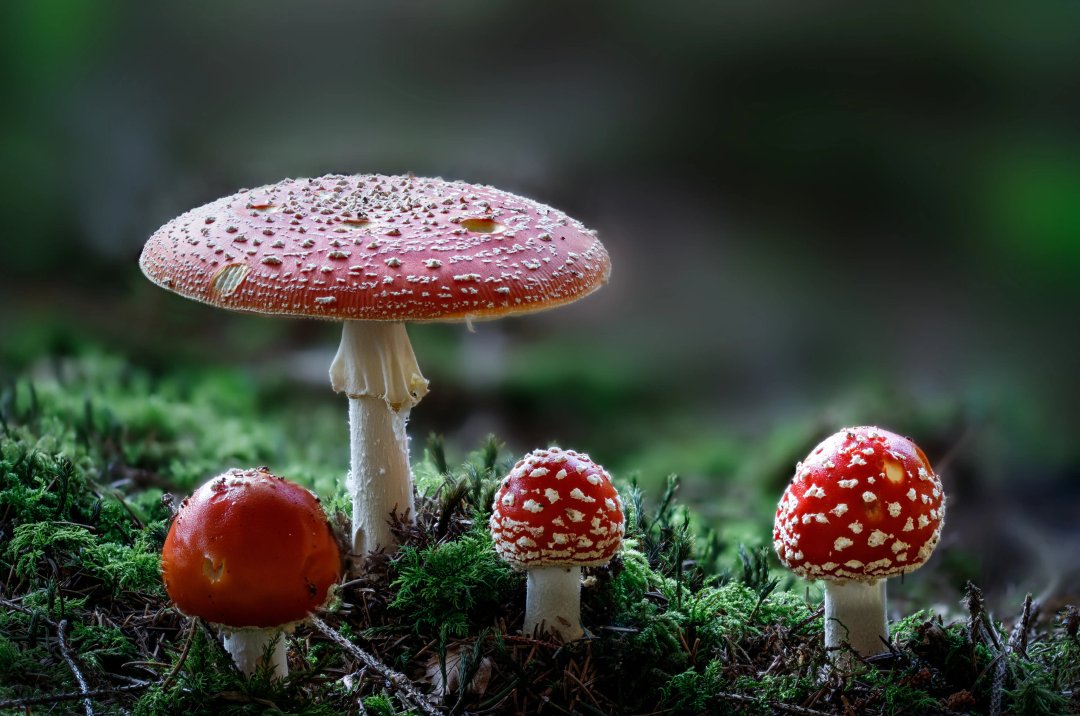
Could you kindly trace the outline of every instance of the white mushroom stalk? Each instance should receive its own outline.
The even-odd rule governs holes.
[[[825,580],[824,616],[825,624],[825,647],[833,660],[843,660],[846,644],[860,656],[871,656],[886,651],[889,631],[886,616],[886,579],[872,581],[845,581]]]
[[[341,345],[329,371],[333,389],[349,397],[350,447],[350,469],[346,484],[352,500],[352,551],[355,559],[362,561],[369,551],[382,547],[392,552],[397,544],[390,530],[391,515],[396,514],[409,521],[414,519],[414,500],[406,427],[410,410],[428,392],[428,382],[421,374],[404,324],[399,322],[345,321]]]
[[[561,567],[531,567],[527,572],[527,596],[523,632],[527,635],[549,631],[562,641],[570,641],[582,638],[585,634],[581,624],[580,594],[581,590],[581,566]]]
[[[250,677],[261,668],[266,668],[273,679],[284,679],[288,674],[286,639],[286,629],[281,627],[265,628],[234,628],[220,626],[224,648],[230,655],[241,672]]]

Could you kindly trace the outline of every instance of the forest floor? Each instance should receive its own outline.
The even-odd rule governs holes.
[[[725,544],[677,499],[677,480],[650,501],[633,481],[618,481],[627,514],[626,543],[611,564],[586,570],[582,599],[587,638],[568,644],[521,635],[526,581],[496,556],[486,527],[494,490],[514,459],[492,438],[459,464],[450,464],[440,439],[431,439],[414,467],[419,495],[416,523],[397,525],[403,547],[395,556],[373,556],[364,577],[343,582],[320,614],[288,636],[290,675],[280,683],[261,673],[249,680],[237,673],[210,625],[171,608],[159,576],[159,554],[177,499],[208,477],[235,466],[274,465],[320,493],[335,525],[345,526],[348,506],[328,474],[304,464],[309,452],[288,445],[279,418],[228,385],[229,378],[200,376],[161,381],[117,360],[70,363],[48,379],[35,375],[13,382],[0,391],[0,713],[201,714],[431,714],[695,714],[699,713],[794,714],[1080,714],[1080,610],[1024,601],[1003,621],[989,613],[977,585],[938,599],[964,606],[948,618],[924,609],[891,623],[890,652],[843,668],[832,668],[822,642],[822,611],[812,592],[777,569],[770,551]]]

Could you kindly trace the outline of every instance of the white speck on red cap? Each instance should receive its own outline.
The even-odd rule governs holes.
[[[944,497],[938,477],[934,474],[923,452],[908,439],[871,426],[845,429],[821,442],[796,468],[796,474],[779,502],[774,529],[774,545],[783,564],[804,578],[871,581],[912,571],[927,560],[939,538],[944,515]],[[823,513],[846,517],[844,521],[818,519]]]

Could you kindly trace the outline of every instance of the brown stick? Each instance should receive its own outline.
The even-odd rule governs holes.
[[[317,617],[313,616],[309,618],[313,626],[393,686],[401,699],[428,716],[440,716],[440,714],[415,687],[407,677],[395,671],[381,662],[374,656],[363,650]]]

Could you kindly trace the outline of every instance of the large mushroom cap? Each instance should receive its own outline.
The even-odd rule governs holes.
[[[607,563],[620,546],[624,530],[624,519],[621,500],[606,471],[587,457],[574,451],[552,448],[533,451],[520,460],[505,478],[495,496],[490,525],[496,549],[502,558],[520,568],[551,566],[593,566]]]
[[[780,501],[775,518],[774,545],[781,562],[798,575],[811,579],[826,579],[872,581],[914,571],[928,559],[938,541],[944,517],[944,498],[940,481],[923,453],[911,440],[875,427],[854,427],[839,431],[819,444],[806,459],[797,465],[795,475]]]
[[[166,539],[162,555],[162,572],[168,596],[183,613],[232,627],[274,627],[304,619],[326,600],[328,588],[340,577],[340,552],[318,499],[307,490],[262,468],[255,470],[233,470],[207,482],[182,503]]]
[[[409,176],[329,175],[317,178],[289,180],[232,195],[187,212],[160,228],[148,241],[139,262],[151,281],[189,298],[233,310],[335,319],[447,321],[490,318],[553,307],[585,296],[605,283],[610,270],[609,257],[593,231],[553,208],[491,187]]]

